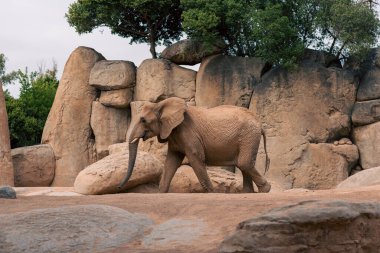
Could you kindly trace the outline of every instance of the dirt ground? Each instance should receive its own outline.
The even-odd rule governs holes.
[[[147,248],[140,243],[125,245],[110,252],[216,252],[219,245],[223,239],[233,231],[240,222],[266,212],[273,208],[307,200],[345,200],[354,202],[367,201],[380,201],[380,185],[372,187],[360,188],[349,190],[322,190],[318,191],[292,190],[284,192],[263,194],[159,194],[145,194],[131,193],[95,196],[19,196],[14,200],[0,199],[0,214],[8,214],[36,209],[68,206],[73,205],[100,204],[118,207],[133,213],[142,213],[147,215],[158,224],[174,219],[200,221],[206,224],[199,236],[186,245],[181,244],[174,241],[166,244],[157,244]]]

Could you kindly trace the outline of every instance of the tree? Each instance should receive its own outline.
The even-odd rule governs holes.
[[[17,80],[21,85],[19,98],[14,98],[8,93],[6,93],[6,104],[8,113],[11,142],[12,148],[37,144],[40,143],[44,125],[53,102],[58,84],[58,81],[56,77],[56,67],[52,68],[54,69],[43,72],[33,72],[29,73],[26,68],[24,72],[19,70],[17,73]]]
[[[150,51],[153,58],[157,58],[156,45],[170,45],[173,40],[178,40],[182,33],[181,22],[181,9],[179,0],[116,0],[112,1],[102,0],[80,0],[70,5],[66,18],[70,25],[74,27],[79,34],[88,33],[99,27],[106,27],[110,28],[112,33],[126,38],[130,38],[130,43],[148,43],[150,46]]]
[[[11,83],[12,81],[16,79],[17,73],[16,71],[11,72],[6,74],[6,66],[5,68],[6,61],[7,59],[3,53],[0,53],[0,79],[4,85]]]

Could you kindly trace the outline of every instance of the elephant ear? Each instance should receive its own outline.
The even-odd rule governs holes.
[[[164,140],[168,138],[171,133],[173,129],[183,122],[184,118],[184,114],[186,109],[186,104],[184,100],[183,99],[172,97],[174,98],[169,98],[162,101],[158,103],[158,105],[160,113],[160,121],[161,125],[160,134],[160,139]]]

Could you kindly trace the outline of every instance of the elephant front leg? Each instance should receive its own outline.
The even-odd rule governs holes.
[[[208,192],[213,192],[214,190],[213,186],[208,176],[206,166],[204,161],[204,157],[198,152],[192,152],[186,154],[189,160],[190,164],[194,171],[202,187]]]
[[[165,165],[161,178],[159,186],[159,191],[162,193],[167,193],[169,190],[170,184],[174,175],[178,168],[181,164],[185,156],[181,153],[176,152],[168,150],[167,159],[166,157]]]

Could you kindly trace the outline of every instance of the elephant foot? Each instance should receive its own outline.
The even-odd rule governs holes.
[[[270,192],[271,188],[271,187],[270,183],[266,182],[264,185],[260,186],[258,186],[258,189],[260,193],[266,193]]]

